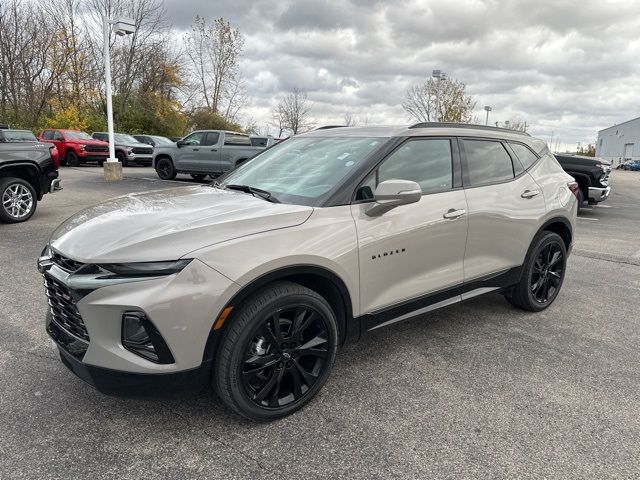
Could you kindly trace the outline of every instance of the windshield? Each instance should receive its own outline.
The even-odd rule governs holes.
[[[169,139],[165,137],[159,136],[152,136],[153,140],[159,145],[172,144],[173,142]]]
[[[130,135],[117,133],[115,134],[114,135],[115,143],[123,144],[134,143],[141,143]]]
[[[270,192],[279,202],[317,206],[319,199],[332,190],[337,184],[366,160],[372,152],[385,142],[384,138],[335,137],[301,137],[287,140],[268,150],[231,172],[223,181],[223,185],[245,185]]]
[[[65,131],[64,134],[67,139],[76,140],[94,140],[91,136],[84,132],[74,131]]]
[[[31,131],[11,130],[2,130],[1,135],[5,138],[7,142],[13,142],[34,141],[38,140]]]

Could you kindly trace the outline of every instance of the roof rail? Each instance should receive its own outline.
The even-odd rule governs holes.
[[[344,125],[327,125],[325,126],[321,126],[315,129],[316,130],[323,130],[336,128],[340,128],[347,127]]]
[[[459,123],[447,122],[421,122],[410,126],[409,129],[420,128],[462,128],[482,130],[506,132],[510,133],[524,135],[529,136],[531,135],[526,132],[499,127],[489,126],[473,124]]]

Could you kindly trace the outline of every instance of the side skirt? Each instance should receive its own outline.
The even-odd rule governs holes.
[[[423,296],[363,315],[358,319],[361,327],[361,335],[368,331],[373,330],[402,321],[457,303],[485,294],[504,291],[519,282],[523,267],[515,267],[450,288]]]

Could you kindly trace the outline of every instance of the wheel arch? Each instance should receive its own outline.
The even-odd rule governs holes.
[[[14,177],[22,179],[28,182],[33,188],[39,201],[45,192],[42,192],[40,183],[41,171],[37,165],[29,162],[18,162],[0,166],[0,178],[5,177]]]
[[[573,241],[573,233],[571,224],[569,220],[563,217],[555,217],[546,221],[539,229],[536,235],[542,231],[550,231],[558,234],[563,240],[565,244],[566,249],[569,250],[571,245]]]
[[[583,197],[585,201],[589,198],[589,186],[591,185],[591,181],[589,176],[585,174],[576,172],[567,172],[572,176],[573,176],[583,194]]]
[[[290,281],[302,285],[315,291],[328,301],[335,313],[338,321],[339,341],[342,346],[346,341],[357,339],[360,330],[353,316],[353,310],[351,298],[345,282],[336,274],[327,268],[315,265],[296,265],[280,268],[263,274],[241,288],[226,304],[222,311],[229,307],[234,307],[239,305],[253,294],[268,285],[277,281]],[[203,362],[209,361],[214,358],[217,345],[228,324],[226,320],[222,328],[216,330],[212,329],[207,340],[203,357]],[[233,310],[229,319],[233,321]]]

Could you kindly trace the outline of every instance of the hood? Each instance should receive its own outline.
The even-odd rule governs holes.
[[[65,255],[85,263],[137,262],[169,260],[178,259],[197,249],[236,238],[272,230],[295,226],[305,222],[313,211],[313,207],[272,203],[242,192],[219,189],[201,185],[189,187],[181,187],[119,197],[80,212],[68,219],[53,232],[50,242],[51,246]]]

